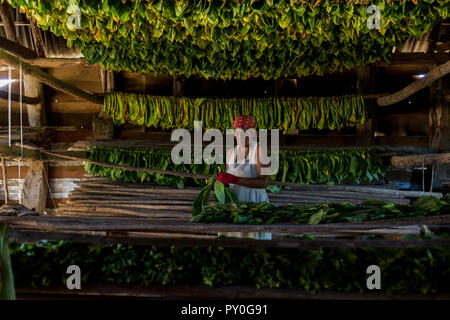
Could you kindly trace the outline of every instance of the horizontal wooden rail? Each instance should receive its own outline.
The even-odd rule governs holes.
[[[55,232],[24,230],[11,230],[7,232],[9,238],[18,242],[32,242],[44,240],[53,241],[58,241],[62,240],[80,243],[91,243],[107,245],[114,244],[166,247],[172,246],[181,247],[234,247],[259,248],[266,247],[299,249],[328,247],[341,248],[411,248],[445,246],[450,246],[450,239],[404,240],[363,240],[341,239],[324,239],[306,240],[301,238],[295,239],[285,239],[261,240],[239,238],[220,238],[216,236],[207,236],[184,234],[167,234],[160,235],[157,233],[132,235],[120,233],[114,235],[91,235],[85,233],[69,232]]]

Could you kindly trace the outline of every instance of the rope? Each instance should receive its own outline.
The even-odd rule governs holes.
[[[23,105],[23,94],[22,73],[22,63],[20,63],[19,72],[19,96],[20,118],[20,134],[21,154],[20,158],[18,161],[18,165],[19,197],[19,203],[22,204],[22,194],[23,182],[21,179],[21,161],[23,158]]]

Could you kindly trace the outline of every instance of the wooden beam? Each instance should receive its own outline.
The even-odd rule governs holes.
[[[12,40],[10,41],[16,42],[16,35],[14,21],[14,15],[12,9],[12,8],[8,3],[4,2],[0,5],[0,16],[3,23],[7,39]]]
[[[36,52],[17,43],[0,36],[0,49],[7,51],[16,56],[23,59],[32,59],[37,57],[37,56]]]
[[[22,102],[26,104],[35,105],[40,103],[41,101],[41,99],[37,97],[34,97],[22,96]],[[12,101],[19,103],[20,101],[20,96],[14,93],[11,93],[11,97]],[[6,92],[2,90],[0,90],[0,99],[7,100],[8,100],[8,92]]]
[[[397,92],[388,96],[378,98],[377,102],[379,106],[388,106],[399,102],[407,98],[422,89],[430,85],[435,81],[439,79],[449,73],[450,73],[450,59],[447,62],[437,67],[432,70],[424,77],[415,81],[409,85]]]
[[[28,63],[12,55],[1,49],[0,50],[0,59],[5,61],[17,68],[22,64],[23,71],[31,76],[44,83],[56,89],[68,94],[93,103],[103,105],[103,98],[91,93],[73,86],[58,79],[45,72],[39,68],[31,65]]]
[[[2,156],[1,160],[2,170],[3,188],[4,192],[5,204],[9,203],[8,202],[8,193],[7,182],[7,178],[6,167],[5,160]]]
[[[393,156],[391,159],[391,165],[395,167],[401,167],[418,166],[423,164],[426,165],[432,165],[440,163],[450,163],[450,153],[444,153],[440,154],[425,154],[421,155],[401,156]]]
[[[46,57],[46,50],[42,36],[42,34],[40,29],[37,25],[37,24],[34,20],[30,20],[30,25],[34,43],[36,50],[37,56],[40,57]]]
[[[426,53],[394,53],[391,62],[377,62],[372,65],[386,67],[393,65],[425,65],[442,64],[446,62],[450,59],[450,53],[432,53],[434,54]]]

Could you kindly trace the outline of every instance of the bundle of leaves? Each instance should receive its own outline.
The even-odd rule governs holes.
[[[368,200],[360,204],[352,204],[348,202],[339,203],[307,204],[302,204],[278,206],[264,202],[258,203],[230,201],[227,203],[213,203],[203,206],[200,210],[193,212],[192,222],[199,222],[207,223],[216,222],[221,222],[241,224],[264,224],[287,223],[297,223],[312,224],[342,222],[356,222],[398,218],[432,216],[435,215],[450,214],[450,202],[443,198],[439,199],[433,196],[424,196],[419,198],[411,205],[397,204],[390,202],[379,200]]]
[[[118,1],[68,0],[52,1],[30,0],[8,0],[12,5],[17,6],[41,27],[67,39],[69,45],[76,44],[90,63],[96,63],[109,70],[148,73],[193,75],[207,78],[244,79],[251,77],[275,78],[312,75],[351,69],[378,61],[391,61],[394,46],[400,49],[408,38],[420,38],[442,19],[449,17],[449,2],[445,0],[360,0],[356,1],[336,0],[279,0],[130,0]],[[375,10],[368,10],[368,5],[376,5]]]
[[[368,292],[366,285],[366,270],[369,265],[379,265],[382,273],[382,292],[391,293],[448,293],[450,289],[450,276],[448,269],[450,262],[450,247],[442,247],[407,249],[397,249],[368,248],[362,249],[338,248],[293,249],[257,249],[253,250],[238,248],[159,248],[135,246],[82,244],[63,242],[50,242],[42,241],[35,244],[11,244],[11,254],[16,286],[32,286],[36,288],[65,285],[67,276],[66,270],[68,265],[78,265],[82,271],[82,285],[97,284],[131,284],[148,286],[155,284],[172,285],[170,284],[221,286],[237,285],[252,286],[259,288],[296,288],[306,290],[313,293],[321,291],[348,292]]]
[[[195,121],[201,121],[204,128],[214,128],[222,130],[233,128],[234,119],[239,115],[250,114],[256,118],[256,129],[278,129],[286,133],[290,130],[327,129],[339,129],[346,126],[354,126],[366,123],[368,113],[362,96],[349,95],[328,97],[294,97],[272,98],[223,98],[156,96],[128,93],[114,92],[106,95],[104,102],[104,110],[106,115],[113,120],[116,125],[127,123],[165,129],[184,128],[193,130]]]
[[[279,154],[280,169],[276,175],[272,176],[272,180],[295,183],[309,184],[320,183],[334,184],[339,183],[351,183],[358,184],[378,179],[384,175],[384,167],[377,149],[347,149],[331,151],[319,151],[309,150],[291,151],[281,150]],[[208,164],[194,164],[194,160],[189,164],[174,164],[171,160],[171,150],[140,148],[93,147],[90,151],[90,160],[141,168],[157,169],[208,175],[217,175],[219,168],[224,172],[226,165]],[[187,178],[167,175],[142,172],[138,172],[100,166],[90,163],[86,163],[85,168],[89,174],[102,176],[110,179],[136,183],[141,182],[154,182],[160,185],[168,185],[183,188],[187,183]],[[203,186],[206,182],[201,179],[194,179],[194,183]]]

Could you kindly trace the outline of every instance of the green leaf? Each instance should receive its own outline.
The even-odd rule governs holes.
[[[218,180],[216,180],[214,184],[214,192],[217,199],[220,203],[225,203],[225,187],[223,183]]]

